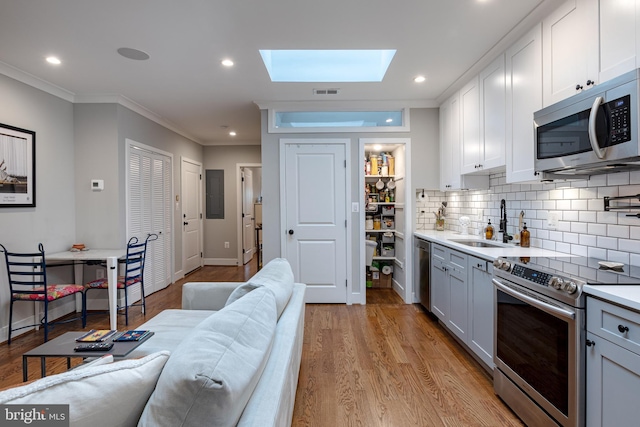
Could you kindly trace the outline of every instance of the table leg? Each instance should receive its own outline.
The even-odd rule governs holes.
[[[84,268],[84,264],[80,263],[74,262],[74,283],[80,285],[84,285],[83,272]],[[76,294],[76,312],[82,312],[82,300],[80,294]]]
[[[26,382],[28,378],[28,366],[27,357],[25,356],[23,356],[23,382]]]
[[[110,326],[110,329],[117,330],[117,257],[107,257],[106,261],[107,263],[108,292],[109,300]]]
[[[39,359],[41,359],[41,378],[44,378],[46,375],[46,357],[43,356]]]

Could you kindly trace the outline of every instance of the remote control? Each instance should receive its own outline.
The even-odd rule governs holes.
[[[74,348],[74,350],[79,352],[90,351],[105,351],[109,350],[113,347],[113,343],[111,342],[97,342],[99,343],[83,344],[79,345]]]

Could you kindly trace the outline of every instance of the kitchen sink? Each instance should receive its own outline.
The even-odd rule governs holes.
[[[495,243],[479,240],[464,240],[450,239],[450,241],[468,246],[476,247],[489,248],[494,248],[505,247],[505,245],[497,243]]]

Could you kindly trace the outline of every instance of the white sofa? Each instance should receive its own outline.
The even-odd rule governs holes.
[[[294,283],[290,266],[285,259],[274,259],[246,283],[191,282],[183,285],[182,309],[165,310],[138,328],[151,330],[156,334],[132,352],[126,360],[78,369],[44,378],[29,384],[0,392],[0,404],[69,404],[71,426],[228,426],[283,427],[291,424],[302,350],[305,285]]]

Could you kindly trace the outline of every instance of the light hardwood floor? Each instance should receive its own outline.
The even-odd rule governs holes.
[[[367,305],[308,304],[306,308],[303,352],[292,426],[355,426],[523,426],[521,422],[493,393],[491,378],[433,318],[416,305],[407,305],[391,290],[373,289],[367,291]],[[255,261],[243,267],[204,267],[164,290],[147,297],[147,317],[142,316],[137,308],[131,309],[129,328],[135,328],[165,308],[180,308],[182,284],[191,281],[244,281],[256,272]],[[42,330],[17,337],[10,345],[0,344],[0,389],[20,384],[22,379],[22,353],[42,343]],[[106,315],[90,316],[87,328],[101,329],[109,327]],[[63,371],[66,367],[64,359],[53,359],[47,363],[47,375]],[[52,337],[80,328],[80,321],[55,327]],[[30,363],[30,380],[39,376],[38,360]]]

